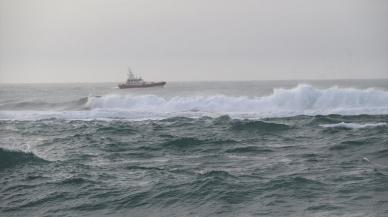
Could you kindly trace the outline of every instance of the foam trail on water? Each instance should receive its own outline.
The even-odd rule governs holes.
[[[75,119],[97,119],[101,118],[116,119],[157,119],[178,116],[192,117],[229,115],[234,118],[252,118],[275,117],[283,117],[301,115],[326,115],[330,114],[351,115],[367,114],[371,115],[388,114],[388,92],[371,88],[367,89],[343,88],[335,87],[324,89],[319,89],[309,85],[302,84],[290,89],[275,89],[271,95],[258,97],[249,97],[245,96],[235,97],[222,95],[181,97],[164,98],[159,96],[151,95],[132,96],[124,95],[107,95],[99,97],[89,97],[81,108],[89,110],[68,111],[0,111],[0,119],[37,119],[52,118]]]
[[[385,126],[387,126],[387,123],[366,123],[362,124],[358,123],[350,123],[340,122],[342,123],[332,124],[324,124],[320,125],[321,127],[328,128],[343,128],[354,129],[371,128]]]

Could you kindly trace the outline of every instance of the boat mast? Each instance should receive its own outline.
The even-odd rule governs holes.
[[[135,79],[135,77],[131,70],[131,69],[128,65],[128,79]]]

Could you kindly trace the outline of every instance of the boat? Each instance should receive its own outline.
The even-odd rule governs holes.
[[[158,87],[163,87],[166,83],[165,81],[155,82],[150,82],[144,81],[141,77],[137,76],[134,75],[129,67],[128,68],[128,78],[125,83],[121,83],[117,86],[121,89],[132,88],[139,88]]]

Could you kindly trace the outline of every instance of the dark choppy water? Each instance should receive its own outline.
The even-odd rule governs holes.
[[[111,84],[67,85],[1,85],[0,98],[0,216],[388,216],[388,81],[340,81],[312,82],[308,85],[298,85],[294,82],[237,82],[173,83],[162,89],[126,90],[113,89]]]

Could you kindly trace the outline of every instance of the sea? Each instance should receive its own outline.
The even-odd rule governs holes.
[[[228,217],[279,216],[326,216],[383,217],[388,216],[388,79],[374,80],[275,81],[191,82],[168,82],[165,87],[137,89],[118,89],[116,83],[38,84],[0,84],[0,217],[31,216],[47,217],[52,216],[175,217],[223,216]]]

